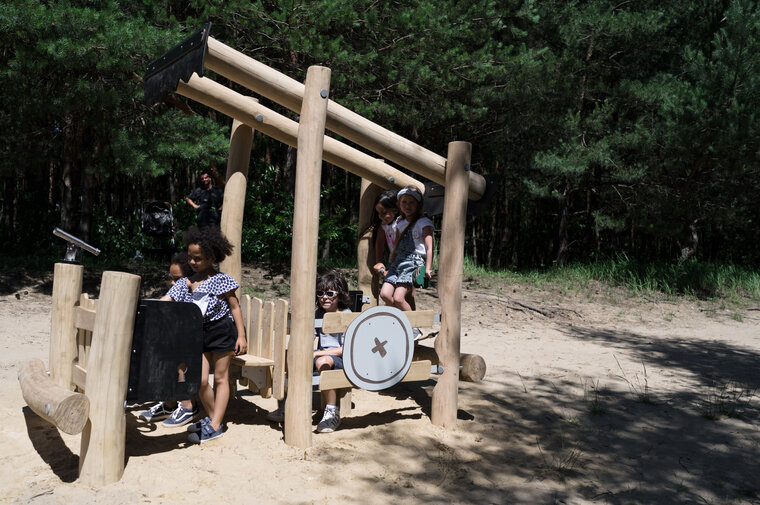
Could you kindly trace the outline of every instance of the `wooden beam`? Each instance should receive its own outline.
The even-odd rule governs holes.
[[[20,369],[18,379],[21,387],[22,395],[28,406],[38,415],[64,432],[72,435],[80,433],[83,429],[88,419],[90,405],[89,400],[84,394],[73,392],[56,384],[48,375],[43,362],[35,357],[26,362]]]
[[[86,308],[80,306],[75,308],[74,323],[74,328],[82,329],[88,331],[93,331],[94,329],[96,315],[96,311],[94,309]]]
[[[329,370],[321,372],[319,387],[320,391],[355,387],[348,379],[343,370]],[[431,361],[427,360],[417,361],[412,362],[409,370],[400,382],[422,381],[430,378]]]
[[[446,159],[376,124],[333,101],[328,102],[326,128],[415,173],[441,184],[445,182]],[[304,93],[304,85],[274,69],[257,61],[210,37],[204,63],[207,68],[300,114]],[[485,192],[486,185],[485,180],[481,175],[469,172],[470,199],[479,200]]]
[[[311,388],[314,324],[315,283],[317,270],[317,255],[320,199],[320,189],[323,148],[325,141],[324,129],[331,71],[325,67],[311,66],[307,72],[304,100],[301,112],[297,143],[298,147],[292,241],[291,278],[291,335],[287,357],[289,376],[287,407],[285,411],[284,437],[286,444],[303,449],[311,447]]]
[[[442,222],[438,291],[441,302],[442,319],[440,332],[435,342],[435,349],[444,369],[433,391],[431,410],[431,423],[451,430],[456,427],[460,354],[461,313],[461,289],[463,270],[465,227],[471,151],[471,144],[464,142],[450,142],[448,161],[447,160],[444,206]]]
[[[197,101],[252,127],[281,142],[294,147],[298,147],[298,123],[289,119],[210,79],[194,75],[187,82],[179,81],[177,89],[177,93]],[[424,190],[424,184],[410,176],[371,156],[340,142],[332,137],[324,136],[323,159],[356,175],[367,179],[384,188],[401,188],[407,185],[414,185]]]
[[[361,313],[356,312],[352,313],[348,312],[345,313],[339,312],[333,313],[326,313],[323,318],[322,329],[324,333],[332,333],[345,332],[348,327]],[[431,310],[421,310],[419,311],[408,311],[402,313],[409,319],[410,325],[414,328],[425,328],[433,326],[435,318],[435,312]]]

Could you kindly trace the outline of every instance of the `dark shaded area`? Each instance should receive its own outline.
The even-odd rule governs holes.
[[[61,481],[68,483],[74,482],[78,476],[79,456],[71,452],[64,442],[56,427],[39,417],[28,407],[23,407],[22,411],[25,419],[28,436],[35,450]]]

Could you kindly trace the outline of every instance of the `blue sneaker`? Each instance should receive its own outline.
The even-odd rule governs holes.
[[[202,419],[192,424],[187,427],[187,432],[190,433],[196,433],[200,431],[201,431],[202,427],[211,422],[210,418],[207,416]]]
[[[147,422],[153,422],[168,418],[173,412],[167,408],[163,402],[159,402],[148,410],[139,414],[139,418]]]
[[[188,437],[188,442],[200,444],[220,437],[223,435],[223,425],[221,425],[219,429],[215,431],[210,422],[201,427],[200,431],[196,433],[191,433]]]
[[[181,427],[192,421],[199,411],[197,407],[190,409],[183,408],[180,404],[165,421],[161,424],[166,427]]]

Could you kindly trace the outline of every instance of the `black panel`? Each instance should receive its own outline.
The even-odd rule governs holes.
[[[204,62],[211,23],[209,22],[202,28],[160,57],[151,62],[147,67],[144,79],[144,97],[146,105],[152,105],[163,100],[165,93],[174,92],[180,79],[187,82],[194,72],[202,77],[204,73]]]
[[[152,401],[169,401],[190,399],[199,393],[201,379],[201,367],[203,344],[202,315],[200,310],[194,303],[187,303],[152,300],[140,300],[135,322],[127,399],[129,403]],[[184,365],[186,369],[184,382],[179,382],[178,369]]]

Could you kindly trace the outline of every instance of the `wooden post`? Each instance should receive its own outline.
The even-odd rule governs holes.
[[[79,300],[82,289],[83,275],[83,265],[64,263],[56,263],[54,267],[53,293],[52,297],[53,305],[51,318],[50,351],[49,364],[51,376],[56,385],[69,390],[73,390],[73,364],[76,357],[77,349],[76,337],[77,331],[74,325],[74,309]]]
[[[293,226],[291,272],[291,335],[287,357],[289,376],[287,406],[285,410],[284,437],[286,444],[304,449],[311,446],[311,388],[314,324],[316,268],[318,237],[321,171],[328,94],[331,72],[327,67],[311,66],[307,72],[305,93],[298,132],[298,152],[296,168],[295,200]]]
[[[435,349],[444,368],[443,372],[434,388],[431,409],[431,420],[433,424],[451,429],[455,428],[457,415],[461,318],[461,288],[463,271],[464,243],[471,148],[471,144],[466,142],[450,142],[445,177],[445,190],[440,252],[438,289],[442,310],[441,329],[435,343]]]
[[[242,286],[241,250],[242,240],[242,228],[248,173],[253,137],[253,129],[237,120],[234,120],[232,125],[225,186],[221,220],[221,230],[233,246],[232,254],[223,260],[220,265],[220,270],[234,278]]]
[[[372,231],[366,228],[371,224],[374,211],[374,203],[383,188],[362,177],[361,185],[358,230],[357,263],[358,267],[357,274],[358,289],[370,298],[370,303],[363,306],[362,310],[377,305],[379,293],[377,278],[377,274],[372,270],[372,266],[378,261],[375,257],[374,246],[372,240]]]
[[[80,456],[80,478],[87,486],[100,487],[120,480],[124,470],[126,421],[124,407],[127,391],[132,339],[140,286],[140,276],[120,272],[106,271],[103,275],[88,365],[85,392],[90,401],[90,416],[82,433]]]

